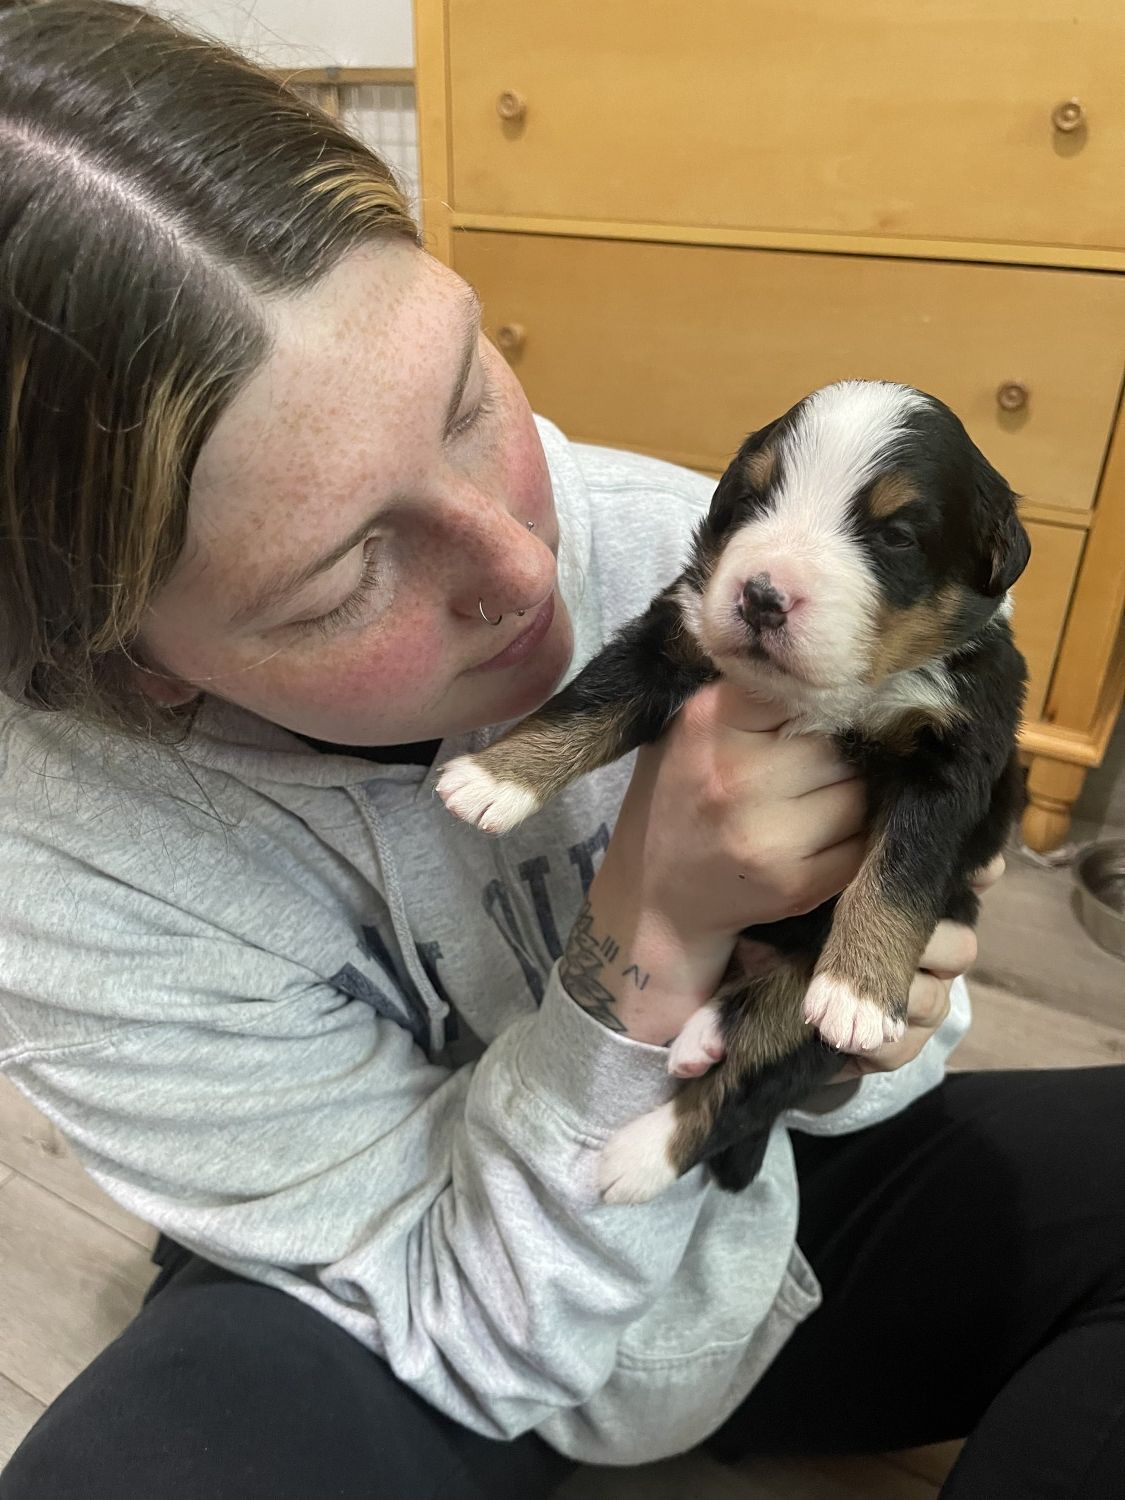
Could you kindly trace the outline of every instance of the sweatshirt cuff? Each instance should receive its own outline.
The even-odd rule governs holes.
[[[553,1108],[582,1135],[607,1137],[621,1126],[672,1098],[680,1081],[667,1075],[669,1049],[632,1040],[604,1026],[574,1001],[560,983],[557,961],[550,973],[536,1023],[525,1032],[517,1063],[526,1085],[534,1093],[549,1100]]]

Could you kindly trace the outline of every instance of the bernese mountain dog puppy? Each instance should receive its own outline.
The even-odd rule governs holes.
[[[901,384],[849,381],[822,388],[746,439],[719,482],[684,571],[552,700],[485,751],[449,762],[436,789],[452,813],[494,834],[511,829],[575,779],[658,737],[691,694],[719,675],[789,707],[788,734],[827,734],[861,771],[868,791],[870,836],[861,870],[840,896],[805,915],[745,930],[775,957],[763,974],[731,969],[712,1001],[695,1014],[671,1049],[669,1071],[689,1079],[667,1104],[621,1129],[602,1150],[600,1188],[606,1202],[645,1202],[701,1161],[727,1190],[743,1189],[759,1171],[773,1123],[839,1070],[842,1053],[864,1052],[903,1035],[908,991],[924,948],[940,918],[974,925],[979,905],[969,880],[1003,848],[1023,795],[1015,745],[1027,674],[1010,632],[1010,588],[1029,562],[1030,545],[1011,489],[942,401]]]

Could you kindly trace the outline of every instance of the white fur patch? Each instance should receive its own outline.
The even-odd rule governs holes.
[[[517,826],[540,807],[540,800],[534,793],[514,782],[497,780],[471,756],[461,756],[449,762],[443,770],[436,785],[436,791],[449,811],[462,820],[490,833],[502,834]]]
[[[697,633],[707,650],[722,662],[726,657],[745,658],[745,629],[738,608],[745,580],[766,573],[776,589],[794,601],[783,630],[771,633],[767,646],[773,664],[762,664],[758,676],[768,690],[788,671],[815,689],[862,683],[871,659],[880,592],[867,555],[850,527],[854,498],[885,466],[910,414],[925,407],[924,397],[909,388],[883,382],[843,382],[821,389],[806,400],[789,430],[778,439],[778,477],[767,506],[730,537],[707,588]]]
[[[708,1003],[697,1010],[689,1019],[669,1050],[668,1073],[677,1077],[696,1077],[706,1072],[726,1055],[719,1020],[719,1007],[713,1003]]]
[[[855,494],[874,478],[912,412],[925,410],[925,398],[910,388],[887,382],[843,381],[822,388],[808,398],[794,426],[784,436],[781,449],[783,486],[781,506],[793,527],[841,524]]]
[[[684,625],[697,642],[702,643],[702,620],[703,598],[690,584],[681,582],[675,591],[674,597],[679,608]]]
[[[877,738],[893,726],[904,712],[914,709],[941,714],[957,710],[958,705],[954,683],[944,663],[936,662],[892,674],[874,685],[862,684],[835,689],[816,691],[796,682],[790,690],[779,683],[773,695],[792,705],[795,714],[787,725],[786,734],[835,734],[849,727]]]
[[[846,983],[825,974],[814,975],[805,997],[803,1014],[806,1021],[815,1026],[823,1039],[831,1046],[848,1053],[872,1051],[887,1042],[899,1040],[905,1031],[905,1022],[889,1015],[874,1001],[857,996]]]
[[[609,1204],[642,1203],[657,1197],[677,1180],[678,1174],[668,1155],[668,1147],[675,1131],[676,1121],[672,1100],[619,1129],[603,1147],[599,1165],[599,1187],[602,1199]]]

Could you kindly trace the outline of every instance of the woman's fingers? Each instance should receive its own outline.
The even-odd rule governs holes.
[[[919,969],[947,982],[966,972],[977,959],[977,940],[974,930],[964,925],[944,920],[935,928],[919,963]]]
[[[743,689],[723,679],[716,683],[705,686],[695,696],[696,706],[720,725],[746,733],[774,732],[791,717],[791,710],[774,700],[753,697]]]
[[[907,1008],[908,1022],[906,1033],[899,1042],[886,1044],[872,1052],[847,1058],[832,1081],[842,1082],[860,1078],[870,1073],[895,1070],[916,1057],[930,1036],[944,1021],[950,1010],[950,983],[970,968],[977,957],[977,939],[973,928],[943,920],[936,927],[924,952],[910,989]],[[989,865],[974,874],[970,883],[979,894],[985,892],[1001,878],[1005,869],[1004,856],[998,855]]]
[[[834,1081],[844,1081],[871,1073],[894,1071],[914,1059],[931,1036],[945,1020],[950,1008],[950,983],[920,970],[915,976],[908,998],[908,1027],[900,1041],[886,1044],[870,1052],[848,1057]]]
[[[909,1027],[918,1027],[927,1032],[935,1030],[943,1023],[950,1009],[950,982],[930,973],[920,971],[915,974],[909,993],[907,1011]]]
[[[855,836],[866,837],[866,796],[861,782],[847,780],[819,788],[776,809],[770,826],[782,844],[799,857],[813,856]]]
[[[984,893],[1001,878],[1006,868],[1006,863],[1002,854],[996,856],[984,869],[977,871],[971,878],[970,882],[974,890],[978,893]]]
[[[800,911],[809,912],[841,892],[854,878],[862,862],[866,847],[865,835],[856,835],[807,857],[801,861],[797,869],[796,880],[800,895]]]

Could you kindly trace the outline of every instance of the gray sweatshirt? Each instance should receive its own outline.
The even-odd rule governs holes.
[[[595,1195],[597,1151],[614,1129],[671,1096],[664,1050],[611,1033],[560,988],[557,961],[614,824],[632,758],[588,777],[501,841],[455,822],[432,792],[442,763],[495,737],[500,727],[443,741],[433,769],[317,752],[283,729],[213,701],[178,755],[3,704],[0,723],[0,1067],[65,1134],[91,1177],[119,1204],[213,1262],[296,1296],[348,1330],[433,1406],[482,1435],[508,1439],[533,1428],[561,1452],[584,1461],[630,1465],[682,1451],[709,1435],[746,1395],[821,1293],[795,1241],[798,1195],[788,1128],[838,1135],[891,1116],[941,1079],[946,1056],[968,1027],[968,994],[959,982],[950,1019],[908,1067],[833,1091],[775,1128],[761,1176],[741,1196],[722,1193],[696,1168],[648,1206],[604,1206]],[[572,675],[682,567],[691,528],[713,490],[706,477],[649,458],[573,443],[539,418],[563,532],[559,579],[577,630]]]

